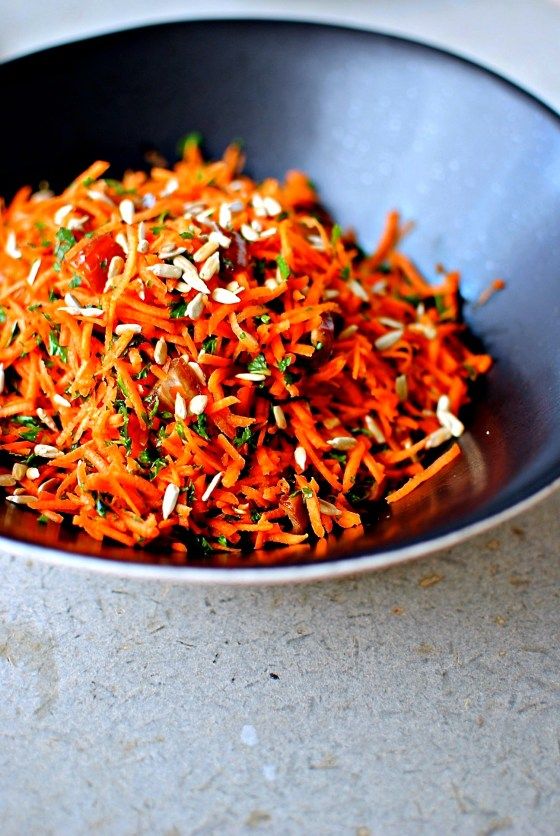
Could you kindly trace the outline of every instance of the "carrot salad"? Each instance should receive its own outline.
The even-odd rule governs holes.
[[[243,154],[238,144],[229,147],[220,161],[205,162],[195,135],[185,140],[182,159],[174,167],[128,172],[118,181],[106,177],[108,162],[96,162],[59,194],[22,188],[0,215],[0,481],[10,502],[33,509],[42,523],[70,520],[93,537],[132,546],[157,540],[184,554],[300,543],[361,524],[372,502],[396,503],[461,453],[455,440],[464,430],[458,414],[468,399],[469,381],[489,370],[491,359],[468,348],[459,314],[459,274],[441,272],[432,286],[397,247],[403,230],[398,214],[390,211],[376,251],[365,256],[350,232],[344,232],[320,206],[315,189],[303,173],[291,171],[282,183],[272,178],[259,183],[242,174]]]

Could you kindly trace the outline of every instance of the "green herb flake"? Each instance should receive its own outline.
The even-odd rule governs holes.
[[[105,517],[107,513],[110,509],[108,505],[99,497],[96,499],[95,506],[96,510],[99,516]]]
[[[251,443],[253,439],[253,435],[249,427],[245,427],[241,428],[237,428],[236,435],[233,442],[235,446],[239,447],[247,443]]]
[[[130,395],[128,389],[121,376],[117,374],[117,384],[122,393],[126,396],[124,397],[129,397]]]
[[[74,289],[82,285],[82,280],[79,275],[74,275],[69,283],[69,287],[70,289]]]
[[[194,238],[195,236],[195,232],[191,229],[189,229],[180,233],[179,232],[180,237],[185,240],[190,240]]]
[[[438,294],[434,296],[434,300],[437,311],[440,316],[444,316],[447,312],[447,308],[445,304],[444,297]]]
[[[192,428],[198,435],[207,440],[211,440],[207,430],[207,417],[204,413],[196,417],[198,419],[193,423]]]
[[[217,539],[217,543],[223,547],[227,548],[229,545],[227,540],[225,536],[224,535],[220,535]]]
[[[108,187],[114,191],[117,195],[121,196],[128,195],[132,195],[136,194],[136,189],[126,189],[123,184],[119,181],[114,179],[108,178],[104,178],[104,181]]]
[[[346,281],[350,278],[350,268],[347,264],[341,271],[341,278]]]
[[[47,347],[48,352],[51,357],[57,356],[61,358],[62,362],[67,363],[68,359],[68,347],[60,346],[58,332],[52,329],[49,333]]]
[[[57,244],[54,251],[54,256],[58,263],[62,260],[68,251],[76,244],[76,240],[72,231],[64,227],[60,227],[56,234]]]
[[[171,306],[170,311],[170,318],[174,318],[176,319],[181,318],[185,316],[188,304],[187,302],[181,301]]]
[[[216,353],[217,343],[217,336],[209,336],[203,341],[202,345],[202,349],[205,353],[212,354]]]
[[[285,357],[281,359],[278,363],[278,368],[282,373],[286,372],[287,368],[291,365],[292,361],[292,357],[288,355],[285,356]]]
[[[6,310],[2,307],[0,307],[0,323],[4,323],[6,322],[7,316]]]
[[[201,132],[194,131],[187,134],[180,138],[177,144],[177,153],[180,158],[184,157],[186,150],[190,147],[194,146],[198,147],[202,144],[203,138]]]
[[[255,317],[254,319],[256,324],[268,324],[272,321],[270,315],[265,313],[265,314],[260,315]]]
[[[43,514],[41,514],[37,519],[38,524],[41,525],[46,525],[49,521],[47,516]]]
[[[341,226],[338,224],[334,224],[331,234],[331,242],[334,248],[341,237],[343,232]]]
[[[256,523],[258,523],[262,516],[262,512],[261,511],[257,509],[253,509],[250,514],[251,520]]]
[[[35,442],[37,438],[40,431],[39,427],[34,426],[20,433],[20,438],[28,441]]]
[[[177,421],[175,427],[177,434],[181,440],[185,441],[186,439],[186,434],[184,425],[181,421]]]
[[[283,281],[287,281],[291,274],[291,270],[286,260],[282,254],[280,254],[277,259],[276,263]]]
[[[141,380],[145,379],[148,375],[151,367],[151,364],[147,363],[141,370],[141,371],[136,374],[135,377],[136,380]]]
[[[262,373],[268,371],[268,365],[266,359],[261,352],[248,363],[247,368],[250,373]]]

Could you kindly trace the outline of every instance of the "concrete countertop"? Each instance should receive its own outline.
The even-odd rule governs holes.
[[[175,587],[60,570],[7,555],[0,556],[0,817],[2,834],[251,834],[494,834],[556,834],[560,828],[559,597],[560,494],[555,495],[517,519],[438,556],[370,576],[300,587],[245,589]],[[363,3],[275,3],[207,2],[207,15],[274,14],[351,22],[414,35],[473,56],[514,77],[560,108],[560,6],[545,0],[531,2],[437,0]],[[72,0],[55,2],[47,15],[36,0],[18,7],[9,10],[0,35],[0,56],[7,57],[67,37],[154,18],[153,6],[142,0],[121,4],[117,12],[104,0],[85,8]],[[201,15],[194,3],[170,3],[157,19]]]

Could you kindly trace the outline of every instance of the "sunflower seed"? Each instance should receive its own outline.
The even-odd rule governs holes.
[[[158,263],[146,268],[160,278],[179,279],[182,274],[181,269],[176,266]]]
[[[168,351],[166,342],[163,338],[159,338],[154,349],[154,360],[158,365],[163,366],[167,359]]]
[[[373,437],[375,441],[379,444],[384,444],[386,440],[384,435],[377,423],[370,415],[366,415],[364,420],[366,427]]]
[[[140,221],[138,228],[138,252],[144,254],[148,251],[149,247],[149,243],[145,236],[145,221]]]
[[[278,201],[272,197],[268,196],[263,199],[264,208],[269,217],[274,217],[282,212],[282,207]]]
[[[110,262],[107,275],[108,275],[108,279],[113,279],[117,275],[121,274],[124,268],[124,261],[122,257],[117,255],[112,258]]]
[[[142,329],[141,325],[133,323],[122,323],[117,325],[114,330],[115,334],[119,336],[127,332],[131,332],[135,334],[141,333]]]
[[[218,252],[215,252],[208,258],[201,268],[199,273],[200,277],[203,281],[207,281],[220,271],[220,257]]]
[[[211,292],[205,282],[201,279],[194,265],[184,257],[179,256],[178,258],[184,259],[185,263],[181,262],[182,276],[183,281],[193,289],[201,293],[208,294]]]
[[[25,478],[27,471],[27,466],[22,463],[15,463],[12,468],[12,476],[15,480],[20,481]]]
[[[209,234],[208,240],[217,243],[219,247],[221,247],[225,249],[229,247],[231,243],[231,239],[218,230],[215,230]]]
[[[217,242],[212,240],[209,240],[204,244],[194,253],[193,258],[194,262],[198,263],[206,259],[213,254],[217,250],[219,246]]]
[[[125,198],[120,202],[119,207],[119,213],[121,218],[125,223],[129,225],[133,223],[135,212],[135,207],[133,201],[128,198]]]
[[[403,330],[403,323],[393,318],[383,316],[378,318],[378,322],[388,328],[392,329]]]
[[[260,239],[264,240],[265,239],[272,237],[277,234],[277,228],[275,227],[270,227],[260,233]]]
[[[404,374],[397,376],[395,383],[395,390],[398,397],[401,402],[406,400],[408,396],[408,387],[407,376]]]
[[[8,501],[14,504],[23,505],[28,506],[32,504],[36,501],[36,497],[30,495],[20,494],[6,497],[7,501]]]
[[[37,444],[34,448],[34,454],[39,457],[51,459],[61,456],[64,453],[54,446],[45,444]]]
[[[53,220],[56,226],[61,226],[63,222],[65,217],[73,210],[73,204],[66,204],[58,208],[58,210],[54,213]]]
[[[206,385],[207,380],[205,375],[202,369],[198,363],[192,360],[188,360],[188,365],[193,371],[196,375],[200,382],[204,385]]]
[[[250,226],[246,224],[242,224],[240,230],[241,234],[247,241],[251,242],[255,242],[259,240],[259,234]]]
[[[9,256],[14,259],[19,259],[23,256],[17,245],[17,241],[16,236],[13,230],[8,233],[5,246],[5,253]]]
[[[81,217],[70,218],[67,223],[67,228],[70,230],[74,230],[79,229],[80,231],[88,220],[89,216],[85,215]]]
[[[193,320],[197,320],[201,315],[204,309],[204,301],[205,297],[202,293],[198,293],[188,304],[185,311],[185,316]]]
[[[343,340],[355,334],[358,330],[358,326],[355,324],[351,324],[341,331],[338,338]]]
[[[209,498],[214,490],[217,486],[221,479],[224,473],[219,472],[211,480],[201,498],[201,502],[206,502]]]
[[[26,474],[26,478],[32,481],[33,481],[39,478],[40,474],[40,472],[38,468],[34,467],[29,467]]]
[[[190,401],[188,407],[189,414],[196,415],[201,415],[205,410],[207,406],[208,402],[208,396],[200,394],[193,397]]]
[[[300,446],[297,446],[294,451],[294,458],[296,465],[302,471],[306,468],[307,454],[304,448]]]
[[[444,427],[440,427],[426,437],[425,448],[429,449],[437,447],[449,440],[452,436],[452,434],[448,428]]]
[[[337,508],[334,504],[321,499],[318,500],[320,512],[328,516],[339,516],[342,514],[341,510]]]
[[[11,487],[15,485],[16,481],[12,475],[8,474],[0,474],[0,487]]]
[[[185,400],[181,394],[177,392],[175,399],[175,403],[174,407],[175,417],[183,421],[187,416],[187,409]]]
[[[324,300],[331,300],[339,297],[339,291],[335,289],[331,289],[329,288],[324,291],[323,296]]]
[[[266,375],[257,373],[252,373],[248,372],[246,373],[240,373],[235,375],[235,377],[241,380],[252,382],[261,382],[266,380]]]
[[[225,288],[219,287],[214,289],[212,293],[212,299],[220,304],[235,304],[240,302],[240,298],[234,293]]]
[[[113,200],[109,196],[104,193],[100,191],[91,189],[92,190],[87,190],[86,194],[91,200],[105,203],[112,207],[115,205]]]
[[[54,394],[52,398],[52,403],[59,407],[66,408],[71,407],[71,402],[64,397],[58,394]]]
[[[56,431],[57,429],[56,425],[54,421],[50,415],[48,415],[44,409],[39,406],[36,411],[37,416],[41,422],[45,424],[50,430]]]
[[[369,295],[360,283],[357,280],[353,279],[348,282],[348,286],[351,291],[360,299],[365,302],[369,302]]]
[[[219,210],[218,221],[219,225],[223,228],[228,228],[231,224],[232,218],[232,214],[229,205],[226,203],[221,203]]]
[[[275,422],[279,429],[285,430],[287,427],[287,423],[285,415],[283,410],[280,405],[274,405],[272,409]]]
[[[390,331],[376,339],[374,343],[375,347],[379,350],[382,351],[391,347],[398,342],[401,338],[403,334],[402,329],[398,330]]]
[[[168,519],[173,512],[176,506],[179,497],[180,491],[179,487],[169,482],[165,490],[162,502],[162,515],[164,520]]]
[[[160,196],[168,196],[176,192],[179,188],[179,183],[177,179],[171,176],[167,181],[164,187],[160,192]]]
[[[115,241],[121,248],[127,256],[129,252],[128,242],[126,236],[121,231],[115,235]]]
[[[264,203],[263,199],[259,193],[255,193],[252,199],[251,203],[255,213],[259,217],[267,217],[267,212]]]
[[[339,436],[331,439],[327,440],[327,444],[337,450],[341,451],[345,451],[353,449],[356,445],[357,442],[355,438],[351,436]]]
[[[4,364],[0,362],[0,392],[1,394],[4,390],[5,384],[5,373]]]

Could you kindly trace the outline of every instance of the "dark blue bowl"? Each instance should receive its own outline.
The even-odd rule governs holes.
[[[212,21],[152,26],[70,44],[15,60],[0,67],[0,83],[8,120],[1,132],[2,167],[0,192],[7,196],[21,184],[47,180],[57,189],[98,157],[113,160],[115,172],[143,165],[146,150],[154,147],[173,160],[177,138],[192,129],[203,132],[207,153],[218,156],[233,137],[245,138],[250,173],[258,178],[302,167],[316,181],[325,203],[342,225],[355,227],[366,248],[376,241],[387,209],[394,207],[418,223],[405,248],[425,271],[438,262],[462,270],[465,320],[497,360],[462,438],[464,457],[400,507],[373,522],[364,535],[334,540],[325,554],[293,550],[251,555],[224,570],[223,558],[190,567],[153,566],[154,555],[92,542],[86,535],[64,528],[37,526],[32,515],[13,507],[0,509],[0,542],[8,551],[31,553],[64,563],[189,580],[249,581],[316,577],[386,565],[454,542],[520,508],[552,486],[560,477],[560,355],[558,334],[560,282],[560,122],[558,116],[530,95],[490,72],[445,52],[385,35],[313,24],[257,21]],[[472,304],[496,275],[507,280],[507,289],[482,308]]]

